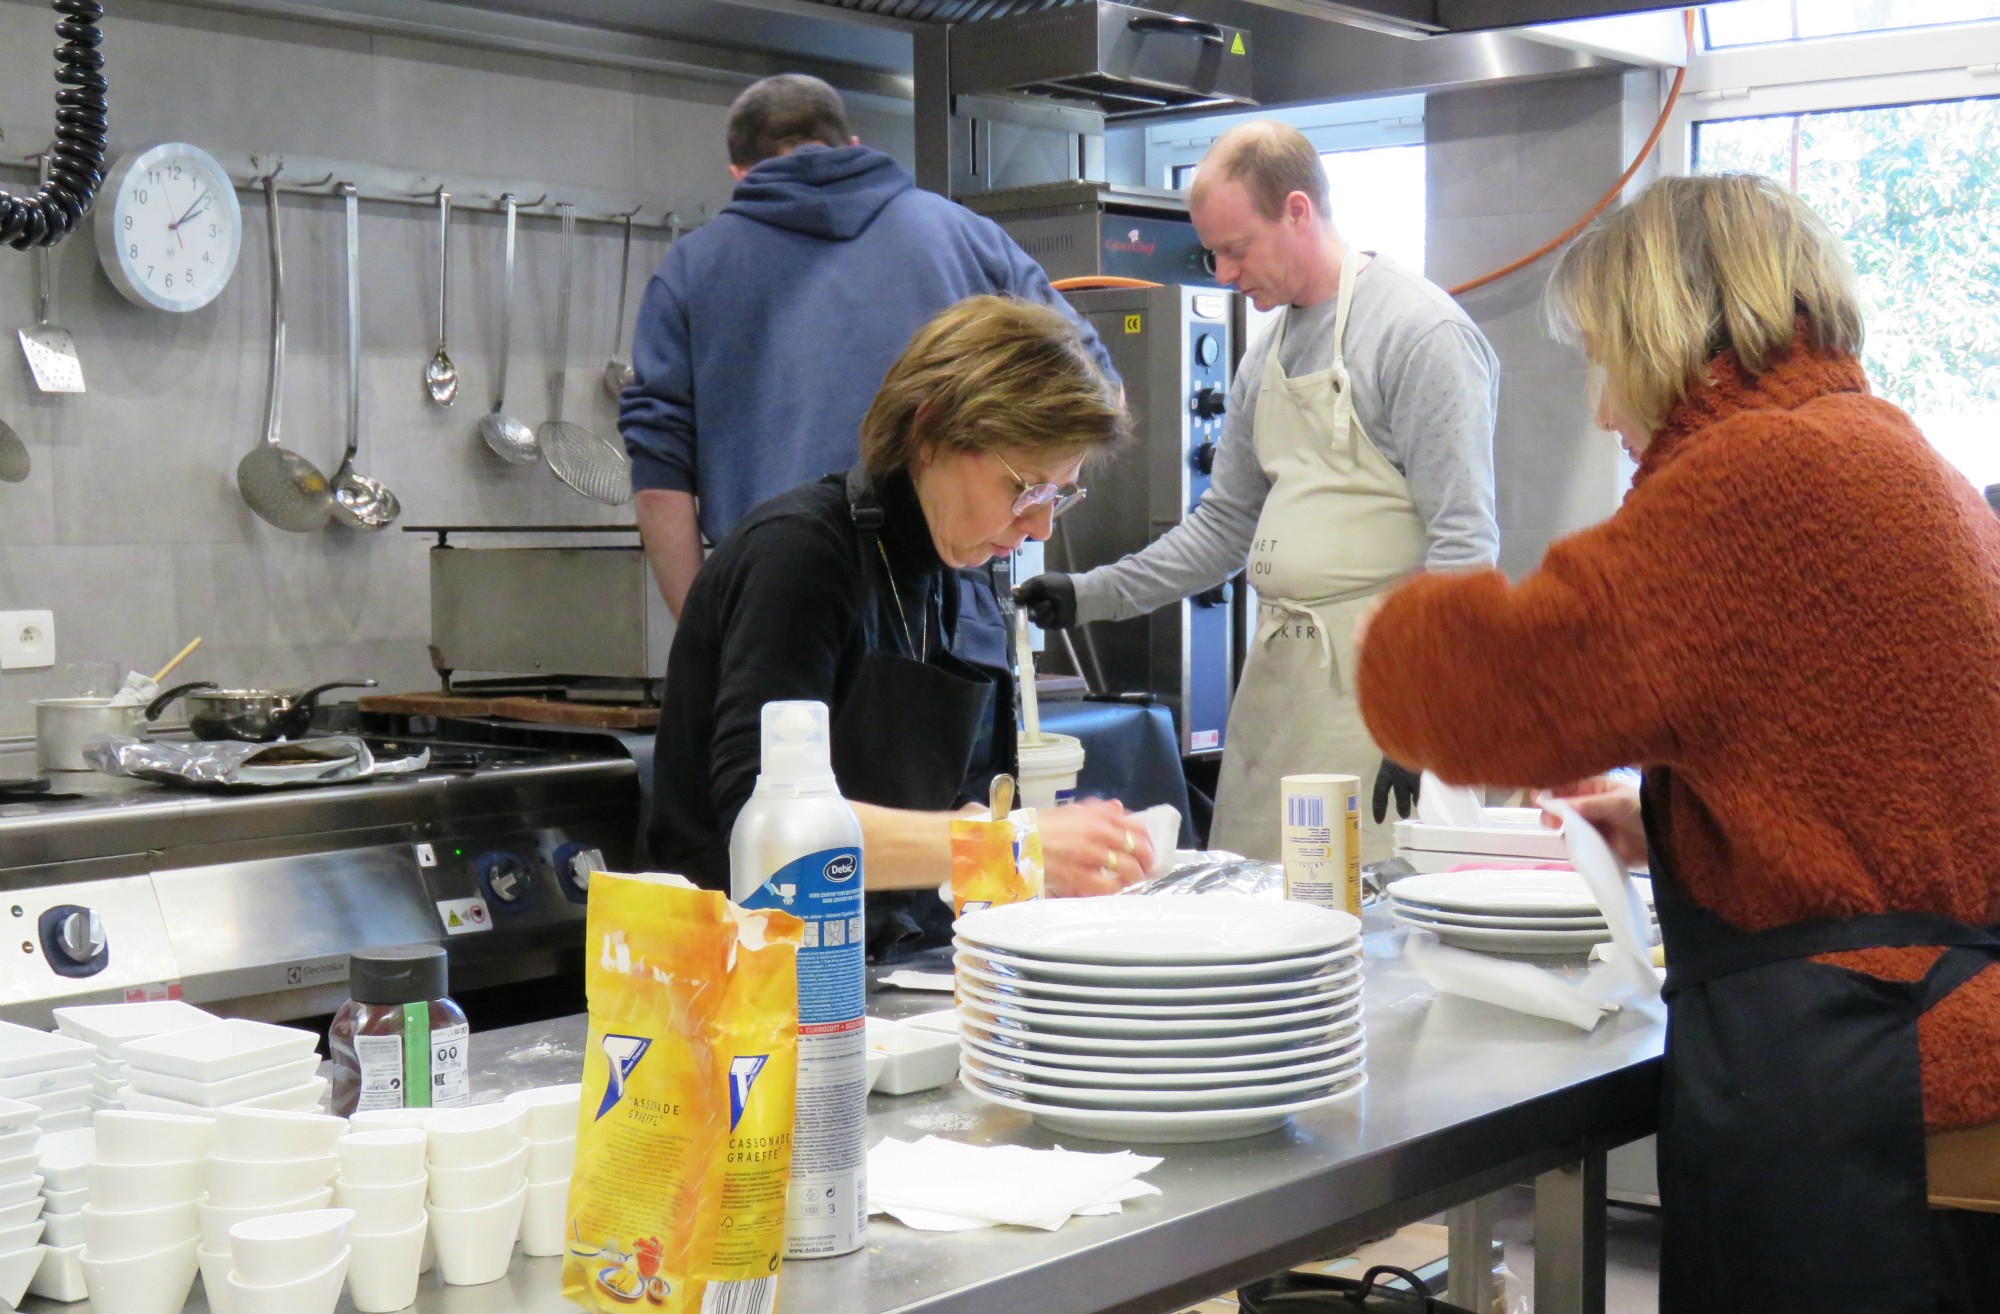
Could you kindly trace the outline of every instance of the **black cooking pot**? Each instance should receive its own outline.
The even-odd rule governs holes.
[[[164,692],[146,708],[147,721],[156,720],[174,700],[183,699],[190,730],[200,739],[258,742],[301,738],[309,730],[318,695],[334,688],[371,688],[377,683],[372,680],[332,681],[301,691],[226,690],[206,681],[182,684]]]

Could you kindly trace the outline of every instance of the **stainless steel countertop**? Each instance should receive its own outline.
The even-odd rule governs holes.
[[[1022,1309],[1051,1314],[1167,1311],[1289,1265],[1335,1253],[1357,1241],[1652,1131],[1664,1028],[1660,1006],[1613,1015],[1592,1032],[1432,993],[1398,956],[1403,935],[1370,915],[1366,1001],[1370,1082],[1354,1099],[1304,1116],[1284,1130],[1245,1140],[1153,1149],[1166,1161],[1147,1177],[1165,1193],[1129,1204],[1122,1215],[1072,1220],[1055,1234],[1009,1229],[926,1235],[877,1218],[860,1253],[786,1267],[779,1309],[790,1314],[977,1314]],[[936,1135],[972,1142],[1101,1148],[1093,1141],[1051,1136],[1022,1115],[985,1104],[955,1083],[946,1089],[905,1097],[870,1097],[871,1139]],[[477,1099],[577,1078],[586,1031],[582,1015],[475,1036],[473,1081]],[[428,1274],[414,1308],[421,1314],[558,1314],[575,1309],[559,1295],[560,1259],[517,1259],[505,1280],[478,1288],[445,1288]],[[871,1002],[871,1012],[892,1017],[948,1006],[944,995],[883,990]],[[24,1308],[88,1310],[30,1300]],[[207,1314],[198,1292],[189,1314]]]

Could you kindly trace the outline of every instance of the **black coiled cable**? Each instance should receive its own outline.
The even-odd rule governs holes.
[[[0,189],[0,242],[19,250],[54,245],[74,231],[88,211],[104,178],[107,132],[107,104],[99,23],[105,8],[94,0],[54,0],[53,8],[64,17],[55,29],[64,42],[56,51],[58,84],[55,141],[50,161],[50,176],[34,197],[23,200]]]

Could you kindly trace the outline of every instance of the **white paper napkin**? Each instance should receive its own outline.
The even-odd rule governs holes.
[[[1054,1231],[1072,1216],[1121,1212],[1124,1201],[1159,1192],[1158,1188],[1136,1179],[1163,1161],[1129,1152],[1087,1153],[1004,1145],[980,1147],[928,1135],[914,1144],[887,1137],[870,1150],[867,1164],[869,1212],[886,1213],[917,1230],[954,1231],[1008,1224]]]
[[[915,991],[932,991],[949,993],[955,989],[952,973],[931,973],[899,968],[880,977],[880,984]]]
[[[1486,825],[1482,801],[1479,793],[1468,787],[1447,785],[1427,770],[1422,776],[1416,804],[1416,821],[1429,825],[1462,828],[1477,828]]]

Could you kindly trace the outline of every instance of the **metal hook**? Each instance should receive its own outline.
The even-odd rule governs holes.
[[[517,202],[517,208],[525,210],[538,208],[547,203],[550,195],[545,191],[540,198],[532,202]]]
[[[298,184],[298,190],[312,190],[335,182],[335,174],[330,172],[321,179],[310,183]],[[342,184],[350,186],[352,184]]]

